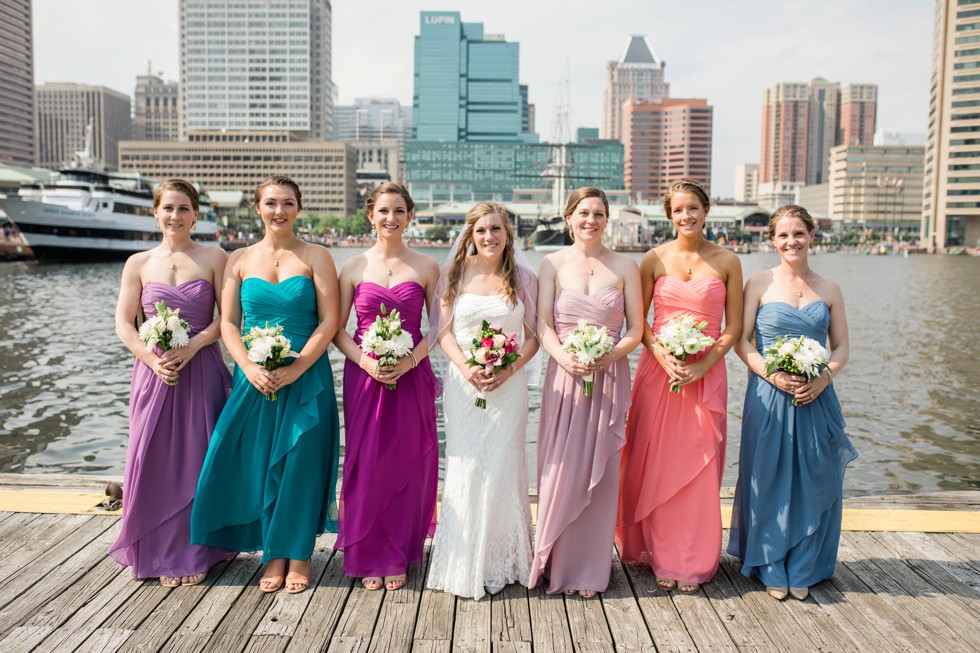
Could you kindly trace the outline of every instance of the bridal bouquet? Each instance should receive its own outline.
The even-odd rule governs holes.
[[[401,317],[399,311],[395,309],[388,313],[383,302],[380,307],[381,313],[363,335],[360,345],[361,350],[366,353],[373,353],[377,356],[379,368],[391,368],[397,364],[398,359],[408,354],[413,349],[413,340],[412,335],[401,328]],[[385,384],[387,389],[392,390],[396,388],[396,383]]]
[[[806,377],[809,381],[823,372],[830,360],[829,352],[815,340],[804,336],[793,338],[786,336],[781,336],[769,347],[764,351],[766,368],[765,369],[766,377],[778,371]],[[792,404],[799,405],[795,397]]]
[[[580,319],[577,327],[570,332],[561,348],[572,354],[580,362],[587,365],[592,363],[610,351],[615,344],[606,327],[595,327]],[[592,397],[594,386],[594,373],[583,374],[583,395]]]
[[[147,351],[152,351],[159,345],[163,351],[175,348],[185,346],[189,343],[189,324],[179,317],[179,308],[171,310],[166,305],[164,300],[154,303],[158,314],[149,318],[140,326],[138,334],[145,346]],[[177,380],[165,382],[169,385],[177,385]]]
[[[292,350],[290,340],[283,335],[283,329],[281,325],[270,326],[267,321],[265,327],[253,326],[246,335],[242,337],[242,341],[248,346],[248,359],[263,366],[267,370],[273,370],[279,367],[290,357],[294,358],[300,355]],[[278,393],[274,391],[265,395],[267,400],[274,401],[278,399]]]
[[[504,369],[518,359],[520,355],[519,350],[520,346],[516,332],[506,336],[501,328],[491,327],[487,321],[483,320],[480,326],[473,329],[473,338],[466,364],[483,367],[487,373],[494,374],[499,369]],[[485,409],[487,405],[486,398],[480,393],[473,404],[478,408]]]
[[[707,320],[696,324],[693,316],[685,315],[674,318],[662,326],[656,337],[660,345],[678,360],[682,361],[686,360],[687,356],[696,354],[709,348],[715,343],[715,339],[702,333],[708,325]],[[679,393],[681,388],[676,384],[672,384],[670,390],[674,393]]]

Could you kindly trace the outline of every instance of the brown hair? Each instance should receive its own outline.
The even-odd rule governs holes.
[[[153,208],[157,209],[161,203],[164,192],[171,191],[179,192],[187,196],[195,213],[199,212],[199,205],[200,193],[192,184],[182,179],[174,178],[166,181],[158,185],[153,194]]]
[[[445,294],[443,300],[445,306],[451,306],[457,297],[459,283],[462,276],[462,270],[471,245],[473,245],[473,231],[476,222],[487,215],[496,214],[503,224],[507,239],[502,258],[501,281],[498,288],[498,293],[506,298],[512,306],[516,306],[518,299],[516,289],[518,285],[517,266],[513,250],[516,246],[514,232],[506,212],[500,204],[490,201],[477,203],[466,215],[464,229],[457,244],[457,250],[448,272]]]
[[[789,204],[781,207],[774,212],[769,219],[768,228],[768,234],[771,241],[774,238],[777,224],[780,219],[788,217],[797,218],[803,222],[811,236],[816,232],[816,224],[812,217],[806,209],[801,206]]]
[[[684,192],[693,194],[697,196],[703,207],[706,212],[710,209],[711,204],[709,195],[704,185],[696,179],[690,178],[681,178],[674,181],[669,187],[665,194],[663,201],[663,206],[665,214],[668,220],[671,218],[672,212],[671,201],[672,195],[676,192]]]
[[[414,212],[415,204],[408,190],[403,185],[392,182],[383,182],[374,189],[368,197],[365,203],[365,210],[366,214],[372,214],[379,198],[384,194],[391,193],[399,195],[404,199],[408,213]]]
[[[258,185],[255,190],[254,197],[255,206],[257,207],[261,200],[262,192],[265,188],[272,186],[284,186],[290,188],[293,192],[297,201],[299,209],[302,209],[302,195],[297,183],[287,176],[281,175],[272,175]]]
[[[569,196],[563,215],[566,220],[572,215],[580,202],[587,198],[596,197],[602,201],[608,218],[609,210],[609,205],[608,200],[604,192],[597,187],[585,186],[577,189]],[[569,225],[568,234],[574,242],[574,235]]]

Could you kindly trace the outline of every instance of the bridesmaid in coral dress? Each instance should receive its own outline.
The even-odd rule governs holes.
[[[346,261],[340,273],[341,325],[346,325],[352,308],[356,311],[357,327],[354,337],[341,328],[333,341],[346,357],[343,387],[345,431],[345,453],[338,536],[335,548],[344,552],[344,574],[361,579],[367,590],[398,590],[406,584],[408,567],[421,562],[425,538],[434,533],[439,453],[438,449],[435,400],[441,389],[428,360],[428,342],[421,335],[421,317],[425,306],[431,306],[440,271],[433,258],[416,252],[407,246],[402,237],[411,220],[414,203],[404,186],[388,182],[377,187],[366,201],[366,211],[377,238],[374,247]],[[377,359],[361,351],[359,344],[363,335],[382,311],[382,304],[386,311],[399,310],[403,329],[411,333],[415,347],[392,368],[379,368]]]
[[[692,593],[713,577],[719,564],[722,530],[719,497],[725,458],[727,414],[727,379],[724,356],[735,343],[742,327],[742,276],[740,263],[736,255],[704,239],[703,230],[711,202],[704,187],[693,179],[680,179],[671,185],[664,199],[664,209],[677,231],[677,239],[648,252],[640,263],[645,315],[653,301],[654,326],[644,328],[644,346],[635,378],[621,472],[617,542],[623,561],[642,561],[651,567],[661,589]],[[716,339],[714,346],[681,362],[657,344],[656,333],[672,318],[691,314],[697,322],[708,321],[704,333]],[[670,392],[672,384],[680,387],[679,394]]]
[[[550,357],[543,386],[538,443],[538,504],[535,553],[528,586],[533,587],[546,578],[548,594],[563,592],[589,598],[606,589],[610,575],[620,454],[624,443],[631,373],[626,356],[640,342],[643,326],[639,271],[633,261],[604,247],[601,239],[608,220],[608,202],[602,190],[585,186],[573,192],[564,213],[574,244],[544,258],[539,271],[538,329],[541,342]],[[581,319],[594,326],[606,326],[616,343],[609,353],[587,366],[562,349],[562,344]],[[593,396],[583,395],[582,375],[594,374]]]

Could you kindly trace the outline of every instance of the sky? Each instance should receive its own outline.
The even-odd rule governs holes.
[[[619,59],[632,34],[645,35],[658,57],[663,60],[671,98],[706,98],[714,108],[712,190],[718,196],[732,196],[736,164],[759,161],[763,89],[780,81],[808,81],[819,76],[831,81],[879,84],[877,129],[895,132],[925,133],[928,102],[932,2],[921,0],[637,0],[567,1],[559,12],[558,3],[527,0],[417,2],[410,0],[373,3],[333,0],[333,80],[339,91],[338,104],[347,104],[359,97],[391,97],[410,105],[413,91],[413,49],[422,10],[459,11],[464,22],[483,22],[486,31],[520,43],[520,81],[529,85],[530,101],[536,105],[536,130],[544,141],[551,140],[559,82],[568,75],[572,127],[600,127],[607,61]],[[65,81],[106,86],[132,96],[137,76],[151,68],[171,81],[179,78],[178,0],[32,0],[36,83]]]

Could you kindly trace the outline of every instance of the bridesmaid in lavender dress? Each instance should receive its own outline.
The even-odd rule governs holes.
[[[198,191],[186,181],[172,179],[160,185],[154,194],[154,215],[163,234],[161,245],[131,256],[124,267],[115,318],[117,335],[136,358],[131,382],[130,435],[125,473],[122,530],[108,554],[120,564],[131,567],[135,578],[158,578],[165,587],[202,583],[210,566],[235,554],[227,550],[190,544],[190,516],[197,480],[208,446],[208,439],[229,392],[230,377],[216,342],[220,334],[214,311],[227,256],[220,248],[203,246],[192,241],[190,234],[198,217]],[[186,346],[165,351],[147,351],[134,326],[141,308],[146,318],[156,314],[155,303],[162,300],[189,323],[191,339]]]
[[[344,552],[344,571],[348,576],[362,578],[362,585],[369,590],[398,590],[406,584],[408,566],[421,562],[425,537],[433,535],[439,456],[437,438],[435,400],[441,389],[428,361],[428,345],[420,330],[423,307],[431,305],[440,271],[433,258],[413,251],[403,242],[403,235],[412,217],[414,203],[405,187],[388,182],[377,187],[368,198],[365,210],[378,239],[368,251],[345,262],[340,274],[341,324],[346,326],[352,306],[357,314],[357,328],[353,338],[341,328],[333,341],[346,357],[344,379],[345,457],[336,548]],[[387,313],[396,308],[401,314],[403,328],[412,334],[415,349],[391,368],[379,369],[376,358],[361,351],[359,344],[364,333],[381,313],[382,303]],[[396,384],[396,389],[388,390],[385,384]]]
[[[610,212],[605,194],[597,188],[583,187],[571,194],[564,213],[574,245],[546,257],[540,266],[538,305],[538,334],[550,358],[543,387],[538,444],[538,505],[535,554],[528,586],[533,587],[546,578],[548,594],[563,592],[589,598],[607,589],[614,535],[621,449],[625,443],[626,416],[630,401],[630,370],[626,355],[640,343],[643,327],[641,284],[637,263],[604,247],[601,240]],[[582,364],[562,349],[562,343],[581,319],[595,326],[606,326],[617,343],[610,352],[590,365]],[[583,395],[581,376],[594,372],[594,396]]]

